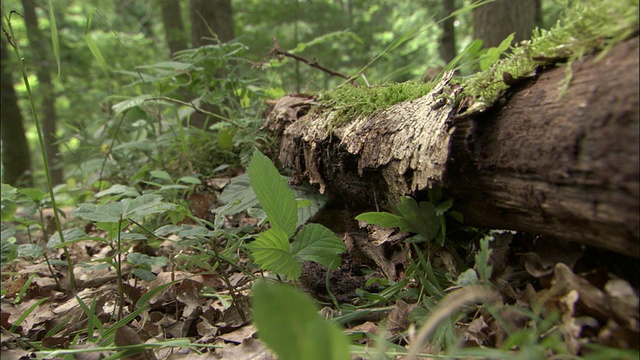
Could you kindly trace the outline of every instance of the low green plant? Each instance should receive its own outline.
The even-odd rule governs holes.
[[[299,224],[298,207],[303,206],[308,202],[297,202],[294,193],[288,186],[284,177],[280,175],[270,159],[256,149],[247,169],[251,186],[266,215],[270,228],[259,234],[255,241],[245,245],[250,251],[256,263],[262,268],[292,279],[298,278],[301,274],[301,261],[313,261],[323,265],[330,269],[336,269],[340,263],[339,254],[346,251],[346,247],[340,238],[327,228],[322,225],[313,223],[305,225],[298,231]],[[292,236],[294,240],[290,243]]]
[[[275,351],[279,358],[285,360],[303,359],[312,360],[320,360],[329,359],[334,360],[350,358],[349,345],[347,338],[337,324],[329,322],[320,315],[318,306],[310,296],[283,284],[271,284],[261,280],[254,286],[253,291],[252,309],[255,323],[262,341]]]

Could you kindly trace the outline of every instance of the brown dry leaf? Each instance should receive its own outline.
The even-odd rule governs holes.
[[[614,319],[622,326],[637,332],[639,331],[639,299],[634,290],[628,282],[622,279],[612,279],[605,284],[606,299],[612,311]]]
[[[171,282],[175,280],[186,279],[202,284],[204,278],[200,275],[195,275],[187,272],[178,271],[174,272],[163,272],[157,275],[156,279],[149,283],[148,288],[151,289],[158,287]],[[175,289],[179,283],[176,283],[163,289],[163,290],[152,296],[149,302],[153,305],[156,304],[165,304],[176,300],[176,294]]]
[[[575,306],[579,298],[578,292],[575,289],[570,291],[560,299],[559,303],[562,310],[562,330],[567,347],[572,355],[578,355],[580,348],[579,338],[582,331],[582,327],[578,325],[574,316]]]
[[[585,279],[573,273],[569,267],[563,263],[557,263],[554,268],[554,276],[552,282],[553,285],[551,291],[563,295],[572,290],[576,290],[579,296],[578,303],[583,311],[600,319],[604,320],[608,319],[611,314],[605,294],[601,290],[594,286]]]
[[[116,329],[114,342],[118,346],[139,345],[144,343],[138,334],[130,327],[125,325],[126,326],[121,326]],[[123,357],[122,359],[127,360],[157,360],[151,348],[146,350],[138,353]]]
[[[463,330],[462,339],[464,343],[470,346],[479,346],[488,345],[489,339],[488,335],[485,333],[489,327],[485,321],[483,316],[479,316],[471,321]]]
[[[253,360],[277,360],[277,357],[270,351],[266,347],[261,341],[251,338],[247,338],[239,345],[232,345],[230,344],[221,349],[217,349],[214,353],[215,359]]]
[[[249,325],[240,328],[237,330],[219,336],[218,338],[223,340],[227,342],[232,342],[237,344],[241,344],[245,340],[252,338],[255,338],[255,335],[257,332],[254,325]]]
[[[394,308],[388,316],[387,323],[388,331],[393,335],[400,333],[404,331],[408,328],[409,324],[409,316],[415,307],[415,305],[410,305],[399,298],[396,303]]]

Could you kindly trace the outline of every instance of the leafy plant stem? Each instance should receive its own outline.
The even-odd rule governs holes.
[[[216,118],[229,123],[242,129],[245,129],[245,126],[242,125],[229,118],[227,118],[218,114],[213,113],[198,107],[195,104],[168,97],[162,96],[158,96],[160,97],[155,97],[146,99],[145,101],[161,100],[176,103],[180,105],[187,106],[193,108],[196,112]]]
[[[118,312],[118,320],[122,319],[123,315],[125,301],[124,296],[124,287],[122,277],[122,270],[121,266],[122,262],[121,236],[122,224],[123,220],[121,214],[121,218],[118,224],[117,243],[117,247],[116,251],[117,255],[116,268],[117,277],[118,295],[120,304]]]
[[[233,301],[233,305],[241,318],[245,323],[248,321],[246,316],[242,310],[237,299],[234,286],[231,283],[225,271],[217,269],[216,271],[220,274],[229,290],[230,295]],[[216,247],[212,246],[216,258],[216,262],[220,263],[219,253]]]
[[[21,76],[25,85],[34,122],[36,129],[41,155],[43,159],[45,173],[52,205],[54,212],[54,217],[61,243],[64,243],[64,237],[57,205],[56,203],[51,174],[45,149],[43,134],[41,125],[39,121],[31,88],[25,66],[25,61],[21,56],[18,45],[13,40],[15,36],[10,18],[5,15],[5,20],[8,26],[9,34],[5,33],[9,44],[14,49],[14,53],[20,65]],[[62,246],[66,258],[72,293],[76,293],[76,286],[73,263],[69,252],[67,246]]]
[[[128,110],[122,113],[120,117],[120,120],[117,125],[112,138],[107,152],[106,153],[102,162],[98,179],[100,180],[102,179],[106,163],[115,145],[115,144],[119,130],[125,118],[125,116]],[[104,190],[102,187],[104,182],[100,181],[100,191]]]

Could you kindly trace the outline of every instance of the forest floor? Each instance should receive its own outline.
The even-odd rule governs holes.
[[[57,358],[100,359],[116,354],[116,348],[101,347],[100,338],[111,329],[117,347],[142,345],[143,352],[122,357],[129,359],[275,359],[274,355],[263,344],[251,319],[251,291],[254,280],[261,277],[275,277],[259,270],[240,250],[235,264],[224,263],[211,272],[212,256],[199,256],[193,244],[169,234],[166,240],[153,244],[143,241],[132,241],[124,253],[168,258],[166,263],[150,264],[156,279],[146,281],[136,277],[130,261],[123,262],[122,274],[124,294],[118,294],[118,277],[113,267],[101,261],[113,257],[113,250],[104,241],[84,240],[73,243],[68,250],[75,266],[76,294],[71,288],[66,268],[58,266],[49,267],[43,259],[32,261],[21,258],[5,265],[2,270],[1,346],[3,359]],[[638,300],[638,259],[593,248],[513,232],[493,232],[489,257],[483,261],[492,267],[491,286],[498,295],[501,308],[492,310],[484,306],[466,307],[463,313],[450,318],[450,332],[458,338],[454,342],[455,349],[500,349],[500,353],[468,355],[464,358],[498,358],[517,356],[529,345],[545,357],[556,358],[609,354],[618,358],[637,358],[639,349]],[[430,256],[431,269],[441,281],[444,297],[424,297],[425,290],[416,279],[415,265],[419,254],[403,241],[408,235],[398,231],[367,226],[360,228],[353,218],[333,218],[323,222],[351,222],[351,228],[337,233],[345,242],[349,251],[343,257],[342,266],[327,276],[324,267],[310,263],[304,263],[302,278],[295,284],[310,294],[324,307],[321,312],[327,318],[341,319],[347,334],[364,350],[353,359],[376,357],[380,347],[375,340],[382,335],[386,357],[402,359],[402,350],[407,348],[424,319],[433,316],[420,302],[446,305],[452,298],[445,296],[460,289],[466,268],[478,269],[479,235],[462,231],[457,246],[441,247]],[[190,198],[192,214],[211,217],[210,207],[221,188],[204,188]],[[225,217],[225,228],[260,232],[258,221],[245,213]],[[439,350],[433,338],[419,350],[449,358],[451,350]],[[135,306],[143,296],[149,307],[126,320],[126,324],[115,321],[135,312]],[[85,230],[89,236],[105,238],[106,232],[88,224]],[[66,257],[62,249],[47,251],[48,260],[60,260]],[[220,252],[227,248],[229,240],[220,238],[210,243]],[[169,342],[166,346],[152,347],[153,342],[188,339],[187,346]],[[347,210],[332,210],[332,216],[349,217]],[[529,342],[516,339],[518,333],[533,337]],[[218,179],[207,183],[228,183],[230,179]],[[122,298],[125,302],[124,308],[117,305]]]

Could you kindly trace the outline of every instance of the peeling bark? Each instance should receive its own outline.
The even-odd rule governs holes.
[[[537,78],[511,91],[502,108],[464,119],[455,120],[453,108],[448,104],[441,107],[436,105],[437,88],[425,97],[395,105],[374,115],[355,119],[328,131],[330,121],[335,114],[321,109],[309,112],[313,98],[290,96],[279,100],[264,126],[281,134],[280,160],[291,170],[293,181],[308,180],[333,196],[354,205],[386,207],[404,193],[422,197],[421,191],[433,185],[445,185],[454,198],[456,208],[464,214],[466,223],[475,226],[523,231],[587,244],[639,257],[639,166],[638,37],[615,46],[600,62],[590,58],[573,64],[573,80],[566,95],[559,97],[566,72],[564,66],[544,72]]]

